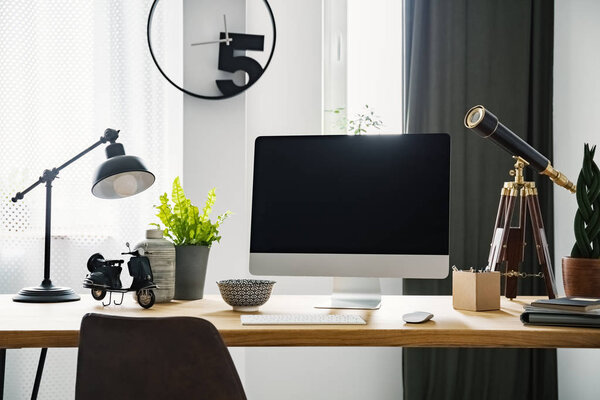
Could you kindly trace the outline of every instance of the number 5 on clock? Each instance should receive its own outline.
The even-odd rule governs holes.
[[[264,47],[264,35],[258,35],[231,33],[227,33],[231,39],[230,43],[220,42],[218,67],[220,70],[233,73],[240,70],[245,71],[248,75],[248,82],[243,86],[238,86],[231,79],[227,80],[216,80],[217,88],[226,96],[230,96],[239,93],[259,79],[264,71],[262,67],[257,61],[250,57],[244,56],[234,56],[234,50],[242,50],[263,51]],[[226,39],[226,34],[221,31],[220,36],[221,41]]]

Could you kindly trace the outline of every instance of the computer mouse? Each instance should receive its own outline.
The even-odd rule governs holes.
[[[403,320],[407,323],[422,323],[427,321],[433,318],[433,314],[426,312],[419,311],[415,312],[409,313],[403,315]]]

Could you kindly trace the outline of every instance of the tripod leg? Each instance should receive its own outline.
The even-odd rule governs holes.
[[[543,273],[544,273],[546,290],[549,298],[552,299],[557,297],[557,290],[547,242],[538,198],[537,194],[532,194],[528,196],[530,216],[532,223],[532,228],[535,241],[538,259]]]
[[[502,235],[503,231],[501,227],[503,223],[503,219],[505,212],[507,201],[508,196],[504,194],[504,188],[501,195],[495,223],[494,228],[492,240],[490,246],[490,250],[488,258],[488,267],[493,271],[495,271],[497,265],[500,260],[500,255],[502,248]]]
[[[519,272],[519,267],[522,261],[523,247],[523,243],[521,240],[522,233],[522,228],[511,227],[508,236],[508,248],[506,260],[506,272]],[[517,297],[518,285],[518,276],[507,276],[505,278],[505,297],[512,299]]]
[[[516,196],[512,195],[507,196],[506,202],[506,206],[504,212],[504,219],[502,225],[502,230],[501,234],[500,247],[499,258],[498,262],[501,263],[505,261],[507,256],[510,226],[512,219],[516,200]]]
[[[495,250],[494,258],[490,266],[492,271],[497,270],[499,264],[507,260],[507,255],[513,253],[510,251],[513,246],[509,240],[510,237],[515,235],[510,235],[511,230],[510,226],[513,216],[516,199],[517,190],[511,190],[509,195],[505,195],[504,190],[499,211],[502,218],[497,218],[497,223],[503,225],[500,227],[496,227],[492,251]]]
[[[525,234],[526,228],[527,202],[521,189],[521,193],[519,203],[519,223],[518,227],[511,227],[509,232],[508,243],[506,258],[507,262],[506,269],[507,273],[512,271],[519,272],[519,268],[524,259]],[[512,299],[517,297],[518,285],[518,278],[515,276],[505,276],[505,297]]]

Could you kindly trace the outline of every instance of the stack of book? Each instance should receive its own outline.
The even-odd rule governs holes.
[[[525,310],[521,315],[521,320],[524,324],[541,325],[581,327],[593,327],[600,328],[600,299],[596,298],[564,297],[562,298],[537,300],[533,302],[529,306],[525,306]]]

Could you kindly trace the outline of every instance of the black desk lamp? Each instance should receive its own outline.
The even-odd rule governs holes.
[[[139,158],[125,155],[124,146],[119,143],[115,143],[119,134],[119,130],[106,129],[103,136],[95,143],[63,164],[56,168],[44,170],[41,177],[34,183],[23,191],[17,193],[12,199],[13,203],[23,199],[24,195],[40,184],[45,183],[46,191],[45,239],[44,278],[40,286],[23,288],[12,300],[19,302],[40,303],[47,303],[76,301],[81,298],[70,288],[53,286],[50,277],[51,212],[51,197],[52,183],[60,171],[95,148],[105,143],[110,142],[106,149],[107,160],[99,166],[94,176],[92,192],[96,197],[110,199],[128,197],[144,191],[154,183],[155,177],[147,169]]]

